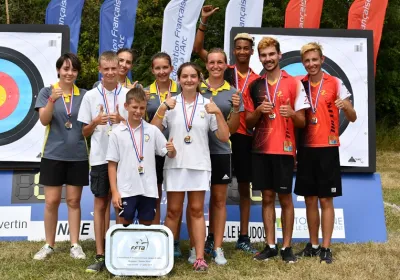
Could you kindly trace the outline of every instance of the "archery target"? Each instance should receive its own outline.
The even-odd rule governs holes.
[[[322,67],[324,71],[331,75],[338,77],[344,83],[348,90],[352,95],[350,99],[357,113],[357,120],[353,123],[348,122],[345,118],[343,112],[340,113],[340,160],[341,166],[364,167],[369,167],[369,142],[368,119],[368,61],[367,38],[350,38],[290,35],[267,34],[250,34],[254,39],[255,50],[250,62],[250,67],[257,73],[263,73],[263,67],[259,60],[257,46],[262,37],[269,36],[277,39],[280,43],[282,58],[280,62],[281,68],[285,70],[291,75],[299,78],[303,77],[307,73],[301,63],[300,50],[302,46],[310,42],[317,42],[322,45],[325,61]]]
[[[40,122],[38,112],[34,111],[37,95],[41,88],[57,81],[57,73],[55,68],[55,64],[62,52],[62,33],[28,32],[2,32],[0,31],[0,162],[6,167],[5,162],[39,162],[40,160],[45,128]]]

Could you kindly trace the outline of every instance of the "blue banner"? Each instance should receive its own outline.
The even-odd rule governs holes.
[[[80,30],[82,9],[84,4],[84,0],[51,0],[46,10],[46,14],[45,23],[49,24],[68,25],[70,29],[70,52],[75,53],[76,55],[78,46]]]

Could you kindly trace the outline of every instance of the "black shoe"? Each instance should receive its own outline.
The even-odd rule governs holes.
[[[271,258],[275,257],[278,255],[277,244],[275,248],[270,248],[270,246],[268,245],[266,245],[263,251],[260,252],[253,257],[254,260],[262,261],[266,261],[270,259]]]
[[[322,247],[320,253],[320,263],[332,264],[331,263],[333,262],[332,253],[331,249]]]
[[[297,258],[294,254],[292,248],[293,247],[287,247],[283,250],[282,248],[280,251],[281,256],[283,261],[285,261],[287,263],[293,263],[297,262]]]
[[[312,257],[319,256],[321,250],[321,246],[317,246],[319,247],[316,249],[313,248],[311,243],[307,243],[305,248],[303,250],[296,254],[297,257]]]
[[[214,235],[208,235],[206,240],[204,250],[205,254],[209,255],[212,254],[212,253],[214,249]]]

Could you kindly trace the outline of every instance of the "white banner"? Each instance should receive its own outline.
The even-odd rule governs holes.
[[[262,22],[263,4],[264,0],[231,0],[228,4],[226,9],[225,20],[224,45],[224,50],[229,58],[230,50],[230,32],[232,27],[261,27]]]
[[[186,62],[190,61],[190,59],[193,47],[196,30],[196,24],[199,17],[202,6],[203,6],[204,0],[171,0],[168,4],[164,11],[164,15],[162,35],[162,41],[161,50],[169,54],[172,60],[172,64],[174,68],[171,74],[171,79],[177,81],[177,71],[180,65]]]

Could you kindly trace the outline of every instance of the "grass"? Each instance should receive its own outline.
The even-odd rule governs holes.
[[[225,243],[224,248],[229,262],[226,266],[221,267],[211,264],[208,274],[197,274],[192,271],[185,259],[178,260],[173,270],[166,278],[173,279],[278,279],[282,280],[305,279],[325,279],[334,280],[353,279],[357,280],[374,279],[400,279],[399,269],[400,265],[400,211],[392,207],[385,207],[385,212],[388,235],[388,242],[381,244],[370,243],[364,244],[333,244],[332,248],[334,252],[335,262],[331,265],[319,264],[318,259],[302,259],[297,264],[291,265],[284,264],[279,259],[261,263],[255,262],[247,255],[234,249],[234,243]],[[112,275],[105,271],[95,275],[85,273],[85,268],[93,261],[95,245],[93,241],[86,241],[81,244],[88,257],[85,261],[74,260],[69,257],[69,246],[68,242],[57,243],[57,253],[44,262],[32,261],[33,254],[41,247],[42,243],[32,242],[0,242],[0,280],[13,279],[66,279],[70,280],[81,279],[112,279]],[[400,188],[399,184],[400,178],[400,152],[379,151],[377,155],[377,168],[382,177],[384,200],[390,203],[400,205]],[[296,252],[305,245],[297,243],[293,245]],[[188,242],[183,242],[182,248],[184,252],[188,251]]]

